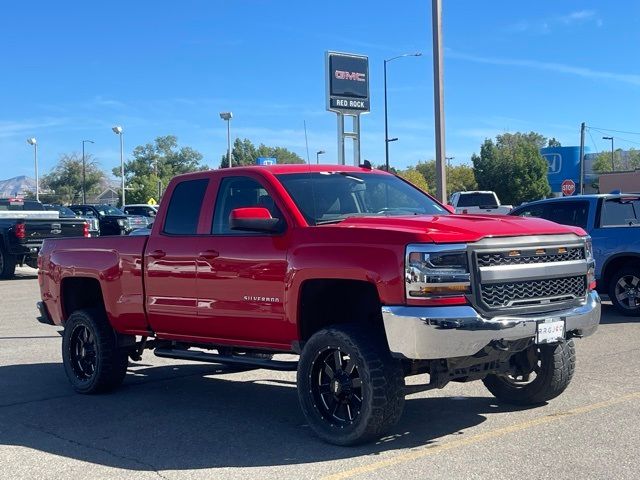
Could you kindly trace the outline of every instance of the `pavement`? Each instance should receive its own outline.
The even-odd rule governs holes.
[[[576,341],[578,361],[575,377],[563,395],[539,408],[517,408],[497,402],[479,382],[448,385],[445,389],[409,395],[402,420],[387,437],[371,444],[348,449],[325,444],[312,434],[298,406],[294,373],[259,370],[240,372],[213,365],[161,359],[146,351],[142,361],[131,365],[122,388],[110,394],[86,396],[73,393],[61,365],[59,328],[38,324],[35,304],[39,297],[35,270],[19,267],[16,280],[0,281],[0,479],[236,479],[245,478],[274,479],[491,479],[502,478],[535,479],[640,479],[638,456],[640,452],[640,376],[640,320],[617,315],[609,303],[604,303],[602,324],[594,336]]]

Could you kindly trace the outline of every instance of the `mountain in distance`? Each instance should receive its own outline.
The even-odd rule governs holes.
[[[34,179],[23,175],[4,180],[0,180],[0,198],[9,197],[20,196],[24,195],[28,192],[35,192],[36,185]]]

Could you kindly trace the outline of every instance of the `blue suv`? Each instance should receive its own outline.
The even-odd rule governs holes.
[[[596,263],[597,291],[608,295],[613,304],[623,315],[640,316],[640,195],[630,194],[600,194],[598,195],[584,195],[554,198],[531,202],[520,206],[511,211],[510,215],[543,218],[557,223],[581,227],[591,235]]]

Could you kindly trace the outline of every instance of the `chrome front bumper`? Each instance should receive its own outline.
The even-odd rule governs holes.
[[[600,321],[601,308],[600,299],[596,292],[592,291],[587,296],[586,304],[570,309],[544,314],[528,315],[498,316],[490,319],[482,317],[476,310],[469,306],[431,307],[399,306],[383,306],[382,311],[386,335],[391,352],[396,357],[414,359],[437,359],[470,356],[478,352],[493,341],[507,341],[536,336],[537,321],[553,318],[565,320],[567,336],[587,336],[594,333]]]

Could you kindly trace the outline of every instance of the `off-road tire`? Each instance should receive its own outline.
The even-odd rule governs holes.
[[[73,312],[65,323],[62,345],[62,355],[65,372],[74,390],[83,394],[90,394],[107,392],[119,386],[125,377],[128,363],[128,351],[122,348],[118,348],[116,335],[109,323],[105,313],[100,309],[87,309]],[[89,342],[84,342],[77,338],[83,334],[88,336]],[[81,355],[79,351],[85,354],[89,351],[87,359],[80,359]],[[79,344],[89,346],[82,348]],[[93,367],[89,368],[92,363]]]
[[[574,340],[568,340],[556,344],[540,345],[540,371],[534,380],[525,384],[519,384],[506,376],[502,375],[488,375],[483,381],[488,390],[497,398],[507,403],[518,405],[535,405],[544,403],[558,396],[567,388],[574,374],[576,361]]]
[[[391,356],[383,335],[377,334],[358,324],[333,326],[319,331],[313,335],[305,345],[300,357],[297,375],[298,394],[301,408],[312,430],[324,440],[330,443],[343,446],[353,445],[366,442],[380,437],[397,423],[402,414],[404,406],[404,376],[401,362]],[[355,385],[353,392],[360,392],[361,398],[359,410],[351,422],[340,425],[327,418],[327,410],[323,413],[319,389],[314,382],[320,383],[320,376],[318,363],[321,356],[337,350],[345,357],[344,375],[348,371],[350,359],[355,362],[355,373],[359,376],[360,390],[356,390]]]
[[[631,300],[626,300],[630,303],[625,304],[623,299],[622,301],[618,299],[617,287],[619,282],[631,286],[634,281],[640,280],[640,268],[632,266],[625,266],[614,273],[611,277],[608,287],[608,295],[613,305],[620,314],[627,316],[640,316],[640,305],[634,308],[631,304]],[[633,289],[640,293],[640,282],[636,285]]]
[[[16,256],[8,253],[2,244],[0,242],[0,279],[10,279],[14,277],[16,268],[17,260]]]

